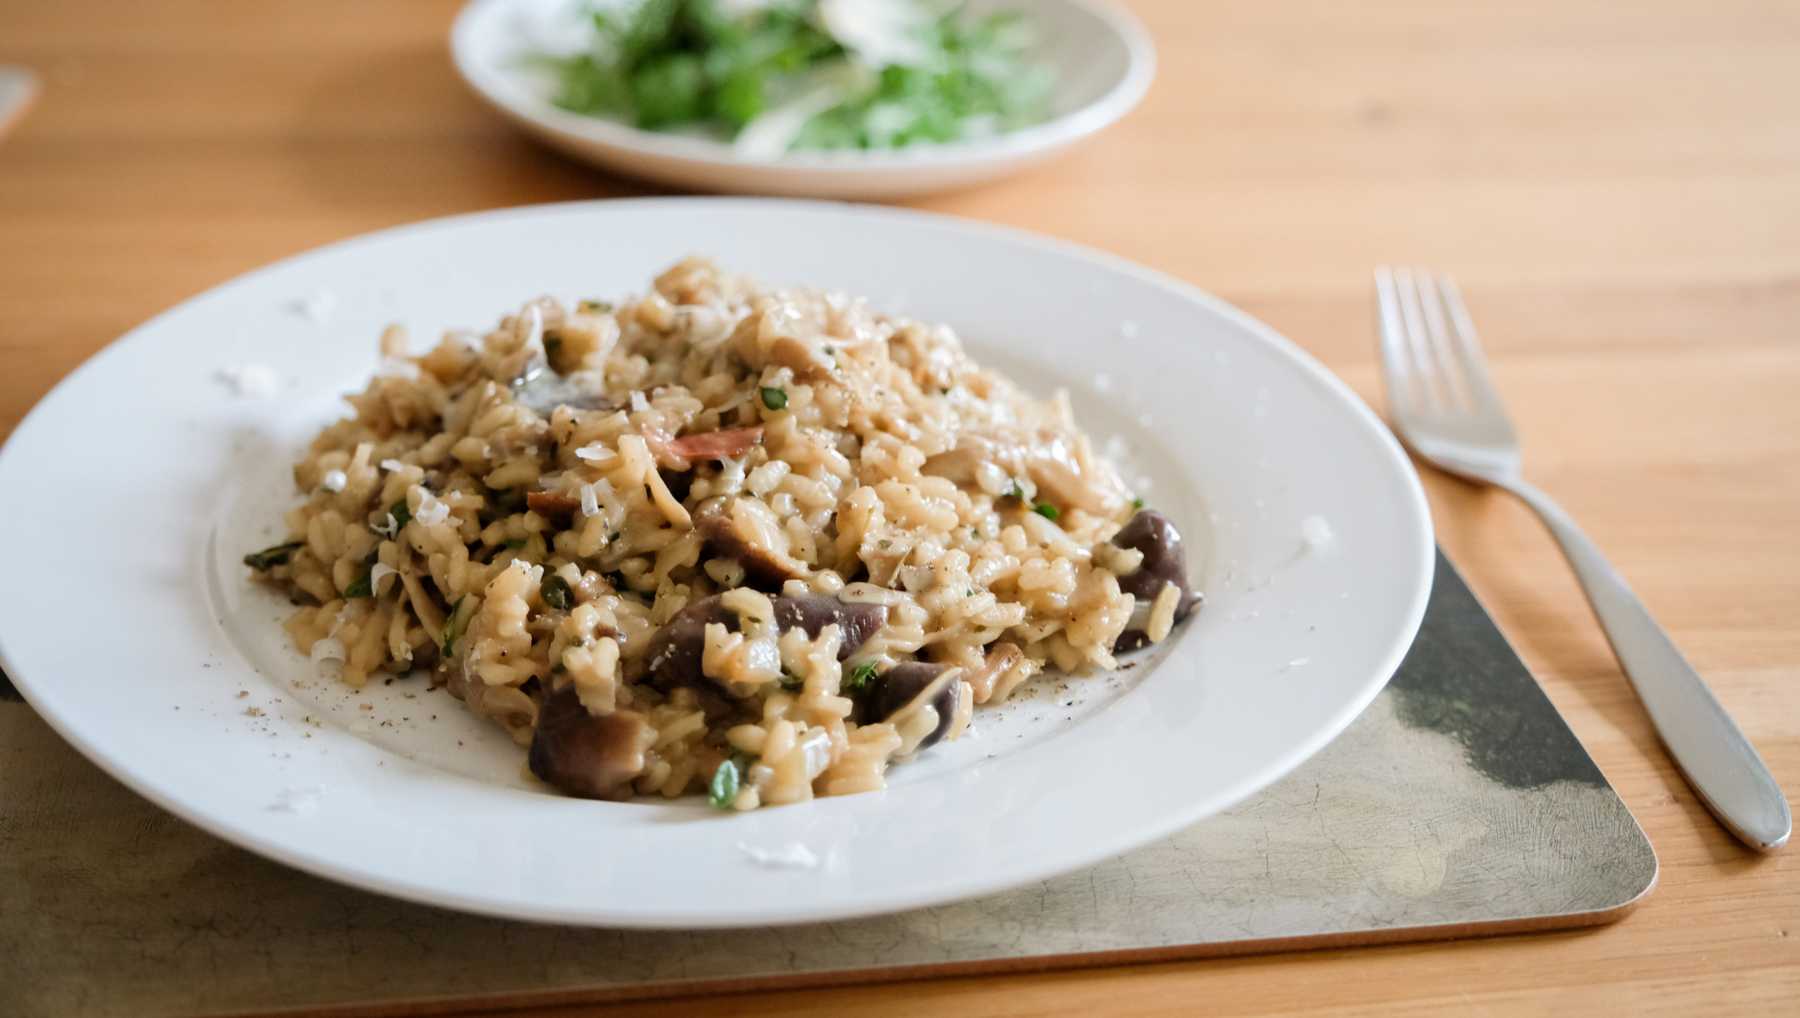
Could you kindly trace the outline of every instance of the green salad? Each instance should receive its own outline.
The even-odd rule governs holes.
[[[534,59],[554,75],[556,105],[576,113],[619,119],[653,130],[703,134],[730,139],[744,152],[770,156],[797,149],[890,149],[988,136],[1041,121],[1049,112],[1050,73],[1029,59],[1030,27],[1014,10],[974,17],[957,5],[906,0],[627,0],[591,7],[592,41],[582,52],[565,56],[541,54]]]

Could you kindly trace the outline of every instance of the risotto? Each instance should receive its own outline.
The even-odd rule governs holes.
[[[246,564],[301,606],[285,624],[298,648],[350,685],[421,670],[527,749],[531,772],[567,794],[598,798],[703,793],[724,810],[881,789],[888,765],[965,732],[975,706],[1000,701],[1039,672],[1114,668],[1117,654],[1162,640],[1196,605],[1175,526],[1135,497],[1075,424],[1065,393],[1039,401],[968,359],[950,328],[892,317],[838,294],[763,289],[696,259],[666,270],[646,295],[620,302],[533,300],[482,337],[455,332],[418,357],[398,326],[381,336],[383,366],[363,392],[347,397],[355,414],[325,428],[293,471],[304,500],[285,516],[290,540],[246,557]]]

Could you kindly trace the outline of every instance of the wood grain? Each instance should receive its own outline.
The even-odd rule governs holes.
[[[1413,260],[1458,274],[1520,424],[1531,475],[1589,527],[1707,676],[1791,792],[1800,785],[1800,117],[1800,7],[1780,0],[1576,0],[1498,4],[1138,1],[1164,57],[1157,84],[1141,111],[1067,160],[1011,181],[919,203],[928,208],[1027,227],[1119,253],[1204,286],[1262,316],[1378,402],[1367,277],[1377,261]],[[44,86],[37,105],[0,144],[0,429],[7,431],[80,360],[164,307],[266,261],[348,235],[429,216],[540,201],[644,193],[530,145],[482,109],[455,80],[444,52],[452,2],[0,3],[0,61],[31,67]],[[1441,537],[1659,847],[1662,887],[1621,925],[1590,932],[867,987],[746,995],[553,1013],[905,1015],[934,1010],[994,1014],[1618,1013],[1791,1013],[1800,997],[1800,864],[1795,853],[1753,858],[1719,832],[1669,765],[1554,547],[1521,507],[1435,476],[1428,479]]]

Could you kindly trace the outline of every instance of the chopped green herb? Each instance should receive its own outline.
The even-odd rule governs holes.
[[[511,550],[518,550],[524,548],[529,543],[527,539],[517,538],[515,539],[509,539],[503,542],[504,547]]]
[[[266,571],[276,566],[288,563],[291,559],[293,553],[305,545],[303,541],[295,541],[279,544],[247,555],[242,559],[247,566],[258,571]]]
[[[613,311],[615,306],[612,302],[593,299],[583,299],[578,302],[578,309],[583,312],[590,313],[609,313]]]
[[[797,676],[795,676],[784,671],[779,680],[779,684],[783,690],[794,691],[801,689],[804,684],[804,680]]]
[[[455,645],[468,621],[468,616],[472,613],[473,603],[465,596],[460,598],[452,605],[450,617],[446,620],[441,647],[442,656],[447,659],[453,656]],[[471,610],[467,615],[462,610],[465,605],[469,605]]]
[[[344,591],[344,597],[349,598],[361,598],[373,596],[372,583],[370,574],[364,573],[361,577],[353,581]]]
[[[788,403],[788,397],[783,389],[774,387],[761,387],[760,392],[761,401],[766,408],[772,411],[778,411],[784,409]]]
[[[1046,502],[1039,502],[1032,506],[1032,511],[1049,520],[1054,521],[1060,517],[1060,510],[1055,506]]]
[[[389,513],[396,522],[394,533],[398,534],[399,530],[404,528],[412,518],[406,499],[402,498],[390,508]]]
[[[720,763],[709,784],[708,798],[711,805],[716,809],[725,810],[731,809],[739,791],[740,779],[738,766],[733,760],[728,759]]]
[[[1134,511],[1142,510],[1146,504],[1144,499],[1140,497],[1132,499],[1131,506]]]
[[[1013,481],[1008,490],[1003,497],[1024,501],[1025,496],[1024,491],[1017,481]]]
[[[871,660],[862,662],[852,667],[845,676],[841,684],[840,692],[850,695],[859,695],[869,690],[873,683],[876,673],[876,662]]]
[[[553,573],[547,573],[541,583],[540,592],[543,601],[552,608],[565,611],[570,609],[574,603],[574,594],[569,584],[561,577]]]

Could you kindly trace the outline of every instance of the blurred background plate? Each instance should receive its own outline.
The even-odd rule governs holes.
[[[1141,101],[1154,75],[1155,58],[1150,36],[1134,16],[1110,0],[972,0],[969,13],[1015,9],[1023,12],[1038,36],[1033,55],[1055,73],[1051,117],[1045,122],[983,139],[889,150],[802,151],[776,156],[750,155],[723,141],[639,129],[623,122],[569,112],[552,104],[550,79],[529,67],[529,55],[581,30],[580,5],[574,0],[475,0],[462,11],[451,31],[451,50],[457,70],[478,95],[529,133],[573,157],[617,172],[686,189],[846,199],[889,199],[924,194],[993,180],[1049,159],[1116,122]]]

